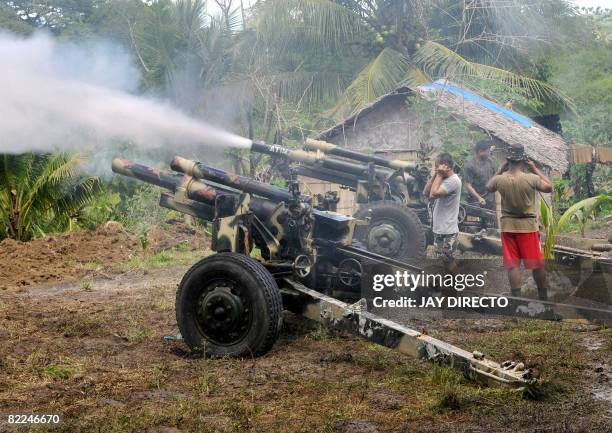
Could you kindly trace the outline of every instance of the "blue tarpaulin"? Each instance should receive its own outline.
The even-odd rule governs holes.
[[[474,103],[478,104],[490,110],[491,111],[506,117],[519,123],[525,127],[530,128],[534,125],[532,120],[527,117],[513,111],[497,104],[480,96],[465,89],[453,85],[444,80],[438,80],[438,81],[420,86],[418,87],[423,90],[439,90],[448,91]]]

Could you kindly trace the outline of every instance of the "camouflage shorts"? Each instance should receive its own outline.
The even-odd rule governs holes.
[[[434,234],[434,239],[433,243],[434,247],[434,257],[437,259],[441,259],[445,262],[451,262],[454,258],[454,251],[456,251],[458,234],[457,233],[451,234]]]

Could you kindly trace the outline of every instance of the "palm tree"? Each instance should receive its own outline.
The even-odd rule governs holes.
[[[93,197],[100,185],[96,177],[80,177],[80,168],[84,158],[78,155],[67,155],[62,153],[37,155],[29,153],[20,155],[0,155],[0,238],[7,236],[13,239],[25,241],[44,234],[49,229],[62,230],[69,226],[78,213]]]
[[[142,8],[130,24],[130,36],[132,48],[142,68],[145,87],[163,94],[186,111],[195,114],[201,111],[207,100],[207,91],[222,86],[231,72],[232,58],[229,51],[233,43],[233,36],[239,22],[236,13],[223,15],[223,19],[206,15],[205,0],[160,0]],[[120,4],[116,4],[117,13],[122,13]]]
[[[304,74],[309,58],[320,58],[331,51],[340,59],[347,57],[360,58],[362,65],[345,89],[335,111],[341,117],[355,112],[368,103],[404,84],[420,84],[438,78],[447,78],[463,83],[483,79],[498,82],[528,97],[572,107],[568,98],[548,84],[519,72],[528,71],[531,66],[524,52],[540,38],[533,25],[554,13],[537,5],[527,5],[517,0],[511,0],[499,8],[491,0],[476,0],[468,3],[449,0],[268,0],[256,4],[254,24],[264,55],[259,57],[274,60],[292,55],[300,58],[299,68],[295,68],[303,77],[298,81],[293,73],[289,77],[297,95],[316,79],[316,73]],[[565,0],[549,0],[560,6],[556,14],[572,13]],[[331,82],[332,87],[342,81],[337,74]],[[520,38],[514,34],[532,34],[532,38]],[[318,78],[326,78],[319,68]]]

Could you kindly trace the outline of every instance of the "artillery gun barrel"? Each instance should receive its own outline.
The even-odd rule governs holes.
[[[187,197],[195,201],[208,204],[214,204],[218,194],[218,190],[194,179],[190,177],[153,167],[142,165],[125,159],[115,158],[112,162],[112,168],[113,172],[140,180],[144,182],[156,185],[175,192],[182,188],[185,190]]]
[[[359,164],[334,158],[321,153],[290,149],[277,145],[271,145],[260,142],[252,142],[251,151],[278,157],[279,156],[295,162],[298,162],[308,166],[318,166],[327,169],[359,176],[367,176],[369,170],[367,165]],[[391,173],[383,169],[375,169],[376,174],[387,178]]]
[[[179,174],[139,164],[125,159],[115,158],[112,163],[113,172],[165,188],[175,193],[183,189],[187,198],[196,202],[206,205],[206,207],[199,206],[200,211],[192,214],[211,221],[215,216],[214,208],[219,197],[238,200],[238,193],[218,187],[212,187],[192,177]],[[252,196],[250,203],[250,209],[254,214],[263,219],[271,215],[277,205],[273,201]],[[172,197],[162,195],[161,203],[169,204],[168,206],[185,213],[190,213],[182,209],[190,206],[176,207]],[[203,218],[204,214],[209,216]]]
[[[135,163],[131,161],[119,158],[115,158],[112,162],[112,171],[127,177],[131,177],[147,183],[153,184],[173,191],[182,183],[184,176],[171,172]]]
[[[313,152],[308,152],[301,150],[290,149],[279,145],[271,145],[257,141],[253,141],[251,145],[251,151],[270,155],[271,156],[279,156],[295,162],[301,162],[307,164],[314,164],[323,157]]]
[[[323,181],[343,185],[352,189],[356,189],[359,182],[359,180],[363,177],[355,175],[324,168],[317,165],[313,166],[302,164],[297,167],[297,172],[299,175]]]
[[[198,179],[203,179],[245,192],[261,196],[277,202],[293,200],[293,197],[289,190],[269,185],[244,176],[236,175],[207,165],[201,162],[187,159],[179,156],[175,156],[171,164],[172,169],[186,174]]]
[[[323,141],[311,139],[306,139],[304,145],[306,149],[311,150],[320,151],[326,154],[332,155],[367,163],[373,163],[376,165],[393,169],[409,171],[417,168],[417,164],[407,161],[396,159],[393,160],[372,155],[341,147],[334,144]]]

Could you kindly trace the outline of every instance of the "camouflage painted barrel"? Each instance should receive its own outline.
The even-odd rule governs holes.
[[[324,152],[324,153],[358,161],[368,163],[373,163],[379,166],[400,170],[405,170],[407,171],[416,169],[416,164],[412,162],[396,159],[393,160],[372,155],[341,147],[337,145],[323,141],[310,139],[306,139],[304,145],[306,149]]]
[[[115,158],[112,162],[112,168],[113,172],[140,180],[147,183],[153,184],[172,191],[175,193],[182,188],[185,192],[187,197],[196,201],[209,204],[214,204],[218,193],[217,189],[209,186],[191,177],[152,167],[139,164],[125,159]]]
[[[360,164],[331,157],[319,152],[309,152],[301,150],[295,150],[277,145],[271,145],[260,142],[252,142],[251,151],[266,154],[273,156],[279,156],[298,163],[311,167],[319,167],[327,170],[336,171],[342,174],[346,174],[363,177],[368,175],[369,170],[368,165]],[[391,173],[387,170],[379,168],[374,168],[376,175],[384,177],[388,177]],[[335,183],[341,183],[336,180]]]
[[[125,159],[115,158],[112,163],[113,172],[164,188],[176,193],[182,190],[188,199],[211,206],[212,211],[206,210],[211,216],[205,219],[213,220],[215,214],[214,210],[221,201],[232,212],[234,205],[238,202],[239,194],[229,190],[210,186],[192,177],[139,164]],[[271,215],[277,205],[274,201],[253,197],[250,202],[250,210],[261,219],[266,219]],[[161,200],[170,204],[168,196]],[[204,213],[200,212],[195,216],[200,216]],[[181,209],[176,209],[183,212]]]
[[[226,172],[226,171],[209,166],[201,162],[186,159],[179,156],[175,156],[171,164],[172,169],[189,175],[199,179],[203,179],[207,180],[248,193],[258,195],[278,202],[283,201],[288,201],[293,198],[290,192],[286,189],[277,187],[260,182],[250,178]]]

